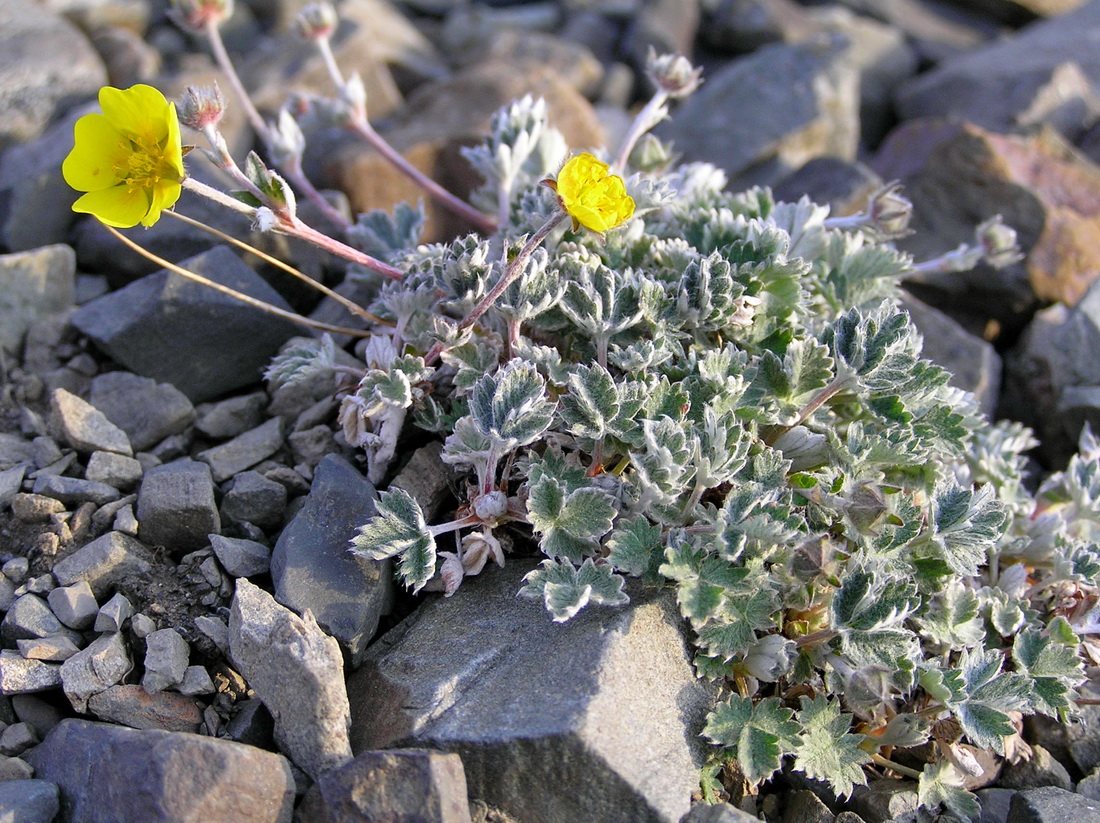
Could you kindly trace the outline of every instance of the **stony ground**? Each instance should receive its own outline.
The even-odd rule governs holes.
[[[217,77],[203,46],[165,20],[163,4],[132,0],[3,0],[0,4],[0,466],[0,820],[159,823],[173,821],[512,821],[520,823],[730,823],[762,817],[774,823],[918,821],[914,783],[879,774],[846,804],[791,774],[757,797],[731,797],[732,805],[690,808],[702,746],[697,736],[711,696],[693,675],[679,618],[668,593],[634,591],[629,609],[586,612],[563,627],[551,624],[541,606],[515,599],[519,579],[533,564],[518,541],[506,567],[470,581],[450,600],[395,591],[387,566],[357,561],[344,548],[373,508],[374,490],[338,432],[331,384],[265,391],[259,372],[301,330],[153,268],[68,207],[75,197],[58,174],[76,118],[88,110],[100,85],[151,82],[170,94]],[[974,224],[998,211],[1018,230],[1027,257],[1008,271],[922,277],[905,300],[934,356],[995,415],[1025,420],[1041,434],[1037,473],[1064,462],[1083,423],[1100,419],[1100,195],[1100,0],[975,0],[965,3],[857,0],[819,6],[782,0],[608,0],[461,5],[442,0],[346,0],[335,54],[344,69],[364,74],[373,120],[412,161],[461,194],[475,182],[455,148],[478,139],[496,108],[528,91],[547,97],[554,121],[575,148],[617,142],[645,91],[638,71],[648,46],[690,54],[707,69],[705,86],[660,129],[686,158],[722,165],[735,187],[766,183],[787,200],[806,194],[849,214],[884,180],[902,179],[917,208],[907,250],[924,260],[968,240]],[[979,788],[985,823],[1100,821],[1100,711],[1085,705],[1084,722],[1067,728],[1028,722],[1029,761],[990,765]],[[290,90],[326,92],[320,61],[288,33],[298,0],[240,0],[226,37],[258,102],[273,110]],[[168,218],[138,236],[147,248],[269,302],[341,321],[339,310]],[[311,133],[307,170],[359,212],[420,196],[372,152],[339,133]],[[438,459],[439,443],[406,441],[397,477],[430,516],[452,505],[453,478]],[[335,285],[342,274],[311,251],[252,238]],[[247,228],[185,195],[180,209],[245,238]],[[237,157],[252,144],[242,117],[233,112],[225,128]],[[467,229],[430,206],[430,240]]]

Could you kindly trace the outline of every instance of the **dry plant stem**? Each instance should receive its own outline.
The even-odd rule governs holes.
[[[212,21],[207,23],[206,30],[216,62],[225,74],[239,102],[245,111],[251,125],[267,146],[271,145],[272,141],[269,127],[256,108],[235,69],[222,40],[218,23]],[[299,163],[296,162],[290,166],[284,166],[283,170],[292,183],[308,197],[327,217],[344,231],[352,225],[343,215],[329,204],[303,173]]]
[[[150,260],[183,277],[210,288],[268,313],[281,317],[299,325],[324,331],[356,337],[369,337],[372,332],[337,326],[312,320],[303,316],[279,308],[206,278],[177,265],[148,251],[113,227],[104,224],[108,231],[133,250]]]
[[[393,279],[401,279],[404,273],[400,270],[324,234],[309,226],[293,215],[287,213],[285,207],[270,208],[277,220],[276,230],[288,235],[300,238],[349,261]],[[241,203],[225,193],[189,177],[181,181],[184,187],[196,193],[207,197],[234,210],[255,218],[257,209]]]
[[[627,135],[624,139],[617,158],[612,168],[615,173],[620,175],[624,173],[631,152],[639,139],[663,119],[657,115],[670,97],[664,89],[658,89],[650,100],[635,118]]]
[[[868,222],[868,215],[861,211],[849,216],[834,217],[826,218],[822,224],[825,229],[840,229],[842,230],[863,228]]]
[[[921,772],[894,762],[876,753],[871,755],[872,761],[877,765],[884,767],[913,779],[919,780],[922,776]]]
[[[469,222],[485,233],[493,234],[497,229],[496,221],[476,209],[441,186],[418,170],[377,133],[364,117],[359,117],[351,122],[350,128],[367,142],[389,162],[403,174],[419,186],[431,197],[446,208]]]
[[[271,256],[249,244],[222,232],[200,221],[174,211],[166,211],[165,213],[177,219],[211,234],[222,240],[246,251],[302,281],[344,306],[350,313],[372,323],[391,326],[393,322],[379,317],[365,310],[359,305],[306,275],[294,267],[275,257]]]

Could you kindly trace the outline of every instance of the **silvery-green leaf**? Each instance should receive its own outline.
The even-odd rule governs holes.
[[[627,574],[655,580],[658,576],[657,571],[664,558],[664,546],[661,528],[651,523],[643,517],[636,517],[625,522],[620,521],[608,538],[605,544],[608,550],[607,560],[610,565]]]
[[[537,569],[527,574],[520,595],[530,598],[541,598],[552,615],[555,622],[565,622],[590,602],[599,605],[622,605],[630,600],[622,590],[624,580],[606,566],[595,566],[593,559],[589,558],[576,568],[567,560],[563,561],[551,559],[544,560]]]
[[[965,820],[975,820],[981,811],[977,798],[964,787],[964,776],[948,759],[942,759],[925,766],[919,780],[918,791],[919,802],[922,807],[932,810],[938,809],[942,804],[950,812]]]
[[[861,748],[865,736],[850,732],[852,715],[842,714],[839,700],[818,695],[811,699],[805,696],[801,697],[802,708],[797,716],[802,728],[795,766],[809,777],[827,782],[838,796],[847,797],[856,785],[866,785],[866,777],[861,766],[871,762],[871,756]]]
[[[800,724],[793,719],[794,712],[781,706],[778,698],[767,698],[754,705],[751,699],[732,695],[728,700],[720,704],[709,714],[703,735],[713,742],[728,748],[735,755],[745,777],[753,785],[767,779],[780,768],[782,757],[797,750],[800,744],[799,738]]]
[[[409,493],[398,487],[380,494],[376,505],[378,514],[359,529],[359,533],[352,540],[352,551],[374,560],[400,555],[398,570],[407,585],[415,592],[424,586],[435,572],[435,543],[419,505]]]

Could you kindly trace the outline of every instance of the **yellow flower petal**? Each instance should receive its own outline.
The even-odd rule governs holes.
[[[597,232],[602,233],[628,220],[633,214],[635,207],[633,199],[627,195],[625,185],[621,177],[610,174],[609,166],[588,153],[583,153],[568,160],[560,171],[556,184],[556,189],[563,206],[576,223]]]
[[[141,223],[146,226],[151,226],[159,219],[162,211],[172,207],[179,199],[182,189],[181,183],[174,181],[164,180],[153,189],[152,199],[147,214],[142,218]]]
[[[109,189],[87,193],[80,197],[72,206],[73,211],[92,214],[104,223],[115,228],[130,228],[138,224],[150,212],[150,195],[143,189],[127,190],[127,186],[119,185]]]
[[[137,84],[125,90],[108,87],[101,88],[99,95],[99,102],[105,116],[119,131],[161,142],[168,136],[168,113],[175,117],[174,108],[159,90],[145,84]]]
[[[96,113],[83,116],[76,123],[74,129],[74,147],[63,163],[62,170],[66,183],[73,188],[82,191],[96,191],[108,188],[119,182],[114,170],[120,159],[122,137],[103,115]]]
[[[164,149],[166,159],[178,174],[180,179],[186,176],[183,163],[182,142],[179,122],[174,103],[169,103],[170,116],[168,118],[168,134]]]

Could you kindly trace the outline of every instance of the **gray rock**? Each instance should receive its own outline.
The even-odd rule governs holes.
[[[234,706],[235,713],[225,727],[226,734],[234,741],[263,748],[269,748],[273,742],[274,724],[273,719],[259,698],[249,698],[237,702]]]
[[[11,823],[52,823],[60,809],[59,790],[57,785],[45,780],[17,780],[0,781],[0,818]]]
[[[227,573],[234,577],[249,577],[266,573],[270,570],[271,550],[262,544],[251,540],[225,537],[218,535],[210,535],[210,543],[216,557]]]
[[[325,424],[320,424],[307,429],[292,432],[287,438],[294,464],[307,466],[311,468],[315,467],[325,455],[339,452],[339,447],[336,442],[331,427]]]
[[[195,419],[196,412],[190,400],[178,389],[170,383],[163,383],[125,371],[113,371],[96,376],[92,381],[89,401],[113,423],[127,433],[134,451],[143,451],[155,445],[167,437],[183,432]]]
[[[22,583],[27,579],[29,572],[29,559],[26,557],[14,557],[4,563],[0,570],[7,579],[17,584]]]
[[[23,479],[26,473],[27,466],[20,465],[15,467],[0,471],[0,510],[11,502],[22,487]]]
[[[790,0],[722,0],[711,8],[699,33],[707,43],[718,51],[736,54],[750,53],[764,46],[779,42],[795,42],[806,38],[819,29],[804,7]]]
[[[733,191],[751,184],[772,184],[813,157],[827,154],[854,160],[858,139],[858,74],[844,59],[845,42],[832,37],[796,45],[777,44],[736,60],[707,79],[705,85],[674,112],[670,121],[655,130],[662,139],[671,139],[686,161],[707,161],[727,171]]]
[[[88,701],[88,712],[101,719],[117,723],[136,729],[156,729],[175,732],[197,732],[202,719],[201,707],[194,699],[169,692],[148,693],[140,685],[116,685],[91,696]]]
[[[266,393],[262,391],[228,398],[219,402],[203,406],[197,409],[196,429],[207,437],[218,440],[225,440],[241,434],[260,425],[264,421],[263,410],[268,401]]]
[[[66,696],[76,711],[83,713],[87,710],[87,701],[91,696],[119,683],[132,668],[133,664],[126,644],[120,632],[100,636],[86,648],[61,664],[61,683]]]
[[[165,546],[171,552],[178,555],[207,546],[207,534],[219,532],[221,528],[220,516],[215,502],[213,481],[208,466],[196,461],[182,460],[154,468],[145,473],[137,501],[137,514],[140,538],[149,544]]]
[[[1022,29],[1017,36],[948,60],[900,87],[895,101],[902,119],[936,116],[965,120],[1001,133],[1041,124],[1048,124],[1073,139],[1094,122],[1100,111],[1097,84],[1100,80],[1100,57],[1097,53],[1095,31],[1100,19],[1100,7],[1089,2],[1077,10],[1056,19],[1036,23]]]
[[[844,811],[837,815],[834,823],[867,823],[860,815],[850,811]]]
[[[0,577],[0,611],[7,611],[15,601],[16,595],[15,593],[16,589],[15,584],[5,577]]]
[[[211,640],[218,649],[224,654],[228,654],[229,646],[229,636],[227,624],[219,618],[209,615],[201,615],[195,618],[195,626],[201,633]]]
[[[124,491],[131,489],[140,481],[144,470],[139,460],[122,455],[104,451],[95,451],[90,457],[85,472],[85,479],[92,482],[103,483]]]
[[[854,787],[849,806],[868,823],[885,823],[895,818],[914,814],[919,806],[917,787],[913,782],[882,778],[869,781],[867,785]]]
[[[0,469],[9,469],[21,465],[35,465],[35,447],[31,441],[17,434],[0,433]]]
[[[30,326],[43,315],[69,311],[74,301],[75,256],[71,248],[63,245],[51,245],[29,251],[0,255],[0,348],[13,355],[20,353],[24,336]],[[0,109],[3,104],[0,90]]]
[[[985,42],[999,36],[1000,28],[991,21],[975,14],[968,14],[958,6],[946,7],[924,0],[841,0],[843,5],[862,15],[880,20],[903,33],[916,50],[923,63],[937,63],[964,52],[975,51]]]
[[[883,186],[883,180],[863,163],[849,161],[833,157],[822,157],[812,159],[773,187],[773,193],[777,201],[796,202],[805,194],[814,202],[823,205],[829,205],[831,216],[848,216],[865,208],[869,197]]]
[[[0,624],[0,636],[9,643],[19,639],[42,638],[54,635],[67,636],[75,641],[79,639],[79,634],[63,626],[42,598],[33,594],[24,594],[16,599]]]
[[[11,706],[14,716],[9,717],[9,722],[27,722],[35,729],[40,739],[44,738],[62,719],[61,713],[54,704],[32,694],[21,694],[10,697]]]
[[[1094,768],[1091,772],[1084,777],[1077,785],[1076,789],[1078,793],[1090,799],[1100,801],[1100,768]]]
[[[146,638],[145,672],[141,684],[146,691],[152,694],[181,684],[188,668],[190,652],[187,642],[175,629],[167,628],[150,633]]]
[[[87,502],[93,503],[98,507],[119,499],[122,494],[114,487],[106,484],[78,478],[49,474],[41,474],[36,478],[33,489],[35,494],[53,498],[70,507]]]
[[[1009,789],[1023,790],[1047,786],[1052,786],[1069,791],[1073,790],[1074,784],[1065,766],[1055,760],[1043,746],[1037,744],[1032,747],[1032,757],[1017,763],[1006,762],[998,780],[998,786]]]
[[[143,639],[156,630],[156,624],[151,618],[140,612],[133,615],[131,622],[131,628],[137,638]],[[206,616],[200,616],[196,621],[196,625],[202,620],[206,619]],[[215,620],[217,618],[210,618]]]
[[[107,76],[102,62],[87,39],[71,22],[27,0],[8,0],[0,8],[0,95],[0,147],[32,139],[41,134],[50,121],[76,101],[92,98],[107,81]]]
[[[700,22],[700,4],[691,0],[647,0],[637,7],[637,12],[627,33],[624,50],[640,68],[644,68],[648,51],[651,47],[659,54],[681,54],[691,59],[694,52],[694,45]]]
[[[108,420],[104,413],[79,397],[63,389],[56,389],[52,394],[50,406],[50,427],[57,436],[79,451],[87,454],[96,451],[113,452],[129,456],[133,454],[129,439],[123,430]]]
[[[391,820],[432,821],[436,823],[469,823],[471,816],[462,762],[458,755],[420,749],[399,749],[395,750],[363,752],[350,762],[322,776],[305,795],[297,813],[301,819],[316,823],[342,823],[353,820]]]
[[[986,788],[976,792],[981,808],[981,813],[976,823],[1006,823],[1012,799],[1016,793],[1014,789]]]
[[[221,514],[229,522],[249,522],[263,529],[272,529],[281,524],[287,503],[287,490],[282,484],[268,479],[258,472],[249,470],[237,475],[230,490],[226,494],[223,500]]]
[[[79,648],[71,637],[55,635],[50,637],[30,639],[20,639],[16,641],[17,649],[24,658],[51,662],[63,662],[79,652]]]
[[[0,735],[0,754],[7,756],[18,756],[40,741],[32,725],[24,722],[8,725]]]
[[[901,302],[924,339],[923,355],[951,372],[951,385],[972,392],[988,417],[993,420],[999,398],[1002,368],[1001,358],[991,344],[966,330],[954,319],[903,291]]]
[[[61,560],[53,567],[53,574],[61,586],[68,586],[82,580],[87,581],[98,600],[104,598],[117,582],[131,574],[145,574],[151,570],[155,562],[153,556],[144,545],[130,536],[116,532],[109,532]]]
[[[348,692],[354,700],[352,735],[354,751],[404,745],[428,746],[458,753],[463,759],[470,793],[523,822],[555,823],[582,820],[610,822],[678,821],[688,810],[704,748],[697,735],[713,699],[707,686],[697,681],[685,646],[681,619],[670,594],[631,588],[632,606],[614,609],[591,608],[564,624],[554,624],[542,604],[516,598],[522,577],[532,566],[512,560],[505,569],[491,568],[469,581],[451,598],[430,601],[369,649],[362,667],[349,678]]]
[[[0,784],[16,780],[26,780],[31,779],[34,775],[34,769],[24,760],[19,758],[0,756]]]
[[[835,815],[816,794],[809,790],[801,789],[789,793],[786,797],[783,819],[783,823],[833,823]]]
[[[437,441],[416,449],[408,462],[399,472],[390,485],[407,491],[417,502],[429,520],[439,514],[443,506],[452,497],[451,482],[455,476],[453,468],[444,463],[441,458],[443,444]]]
[[[210,694],[214,693],[215,689],[213,682],[206,668],[201,665],[189,666],[185,669],[184,676],[177,688],[180,694],[189,696]]]
[[[55,498],[37,494],[31,494],[17,493],[11,500],[12,512],[16,519],[25,523],[40,523],[49,521],[51,515],[65,511],[65,505]]]
[[[130,729],[68,718],[27,756],[39,777],[55,782],[61,787],[62,817],[68,823],[100,823],[108,813],[113,823],[173,823],[203,820],[242,823],[291,823],[295,785],[287,761],[278,755],[227,741],[176,732]]]
[[[99,609],[94,619],[94,631],[101,633],[112,633],[119,632],[124,628],[125,624],[134,614],[134,609],[129,599],[120,593],[117,593]]]
[[[139,526],[131,504],[127,504],[118,510],[112,523],[111,529],[137,538]]]
[[[691,811],[681,819],[681,823],[749,823],[760,820],[756,817],[728,803],[722,803],[711,805],[704,803],[697,803],[692,806]]]
[[[199,453],[196,457],[210,466],[215,482],[220,483],[252,467],[274,454],[283,445],[282,424],[280,418],[272,418],[261,425],[242,434],[225,443]]]
[[[0,694],[13,695],[45,691],[61,684],[60,664],[25,659],[18,652],[5,649],[0,651]]]
[[[259,381],[262,371],[283,342],[299,332],[295,325],[169,272],[162,270],[79,308],[71,322],[92,339],[105,353],[135,373],[174,385],[195,403]],[[283,298],[227,248],[220,245],[181,264],[192,271],[285,310],[290,310]]]
[[[1094,801],[1077,794],[1055,787],[1041,787],[1018,792],[1012,800],[1007,823],[1082,823],[1082,821],[1100,819],[1100,802]]]
[[[271,571],[277,601],[301,614],[310,610],[321,627],[340,642],[349,653],[352,668],[357,666],[377,628],[380,617],[388,607],[392,596],[391,563],[367,560],[349,552],[350,540],[375,512],[375,488],[357,469],[337,455],[329,455],[318,464],[310,494],[303,508],[281,533],[271,556]]]
[[[237,582],[229,620],[230,659],[275,718],[275,739],[281,749],[304,771],[315,779],[352,759],[348,733],[351,721],[343,672],[343,661],[337,642],[323,633],[310,613],[301,618],[279,604],[267,593],[240,577]]]

